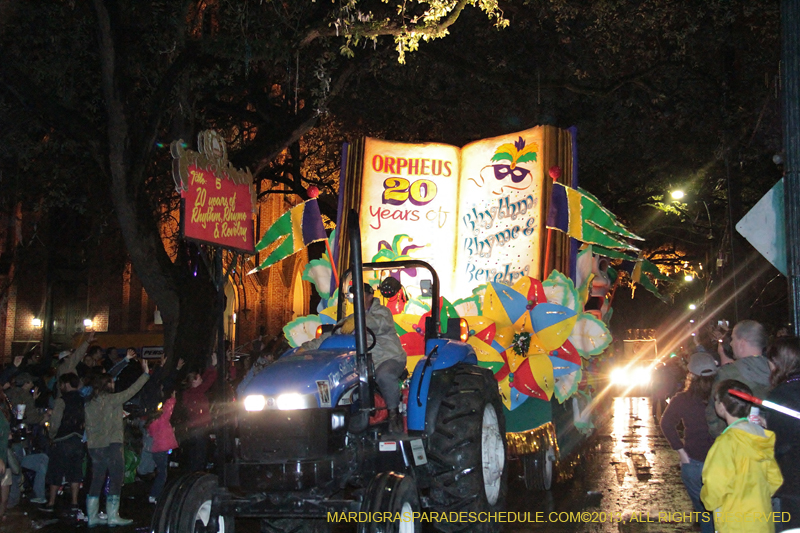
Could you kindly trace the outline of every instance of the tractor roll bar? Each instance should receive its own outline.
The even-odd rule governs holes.
[[[432,286],[431,316],[434,322],[435,332],[427,334],[434,337],[438,336],[441,326],[440,322],[439,279],[435,269],[427,262],[420,260],[404,260],[396,261],[363,263],[359,271],[358,282],[353,274],[353,285],[358,287],[355,290],[361,294],[360,298],[363,300],[363,275],[362,271],[391,270],[395,269],[418,268],[422,268],[426,270],[431,274]],[[339,295],[337,311],[337,322],[343,318],[344,298],[344,286],[346,281],[349,277],[352,269],[348,269],[340,276],[339,285]],[[352,255],[353,245],[351,241],[351,257]]]
[[[366,314],[364,299],[360,228],[355,211],[351,210],[350,220],[354,222],[349,225],[349,242],[351,250],[351,268],[354,286],[354,312],[356,351],[356,363],[359,376],[359,393],[362,411],[371,411],[373,407],[373,397],[370,384],[370,376],[371,366],[368,359],[366,339]],[[340,289],[339,295],[340,307],[344,295]]]

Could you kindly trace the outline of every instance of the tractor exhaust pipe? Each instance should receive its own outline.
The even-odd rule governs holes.
[[[371,388],[371,366],[368,359],[366,339],[366,311],[364,303],[362,250],[358,214],[352,209],[349,216],[349,237],[353,291],[354,318],[355,322],[356,362],[359,375],[359,398],[361,402],[361,410],[373,411],[373,394]]]

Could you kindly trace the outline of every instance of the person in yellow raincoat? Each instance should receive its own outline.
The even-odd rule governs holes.
[[[706,508],[714,511],[714,523],[718,532],[725,533],[745,532],[750,533],[773,533],[775,529],[772,512],[771,497],[783,483],[783,478],[774,456],[775,434],[748,420],[750,404],[729,393],[730,389],[752,394],[748,386],[736,380],[724,380],[718,384],[714,396],[716,413],[727,422],[727,427],[715,441],[707,455],[702,473],[703,485],[700,497]]]

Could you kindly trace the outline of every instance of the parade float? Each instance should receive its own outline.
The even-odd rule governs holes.
[[[478,356],[479,365],[493,370],[504,405],[509,458],[520,459],[521,474],[528,488],[549,489],[557,462],[562,476],[576,460],[573,451],[594,428],[589,406],[597,390],[590,371],[611,343],[609,294],[613,273],[604,257],[635,259],[637,236],[628,230],[588,192],[578,188],[576,131],[540,126],[525,131],[474,142],[462,148],[437,143],[409,144],[365,138],[344,146],[337,228],[347,227],[348,212],[358,213],[364,262],[386,262],[416,258],[434,266],[439,275],[441,323],[445,328],[451,318],[465,318],[469,329],[468,341]],[[366,278],[394,314],[397,332],[407,352],[409,373],[424,354],[424,323],[431,310],[431,282],[415,269],[389,270],[373,272]],[[314,337],[320,325],[336,323],[338,295],[336,277],[350,261],[348,243],[334,232],[326,243],[328,252],[308,264],[302,277],[313,283],[321,299],[317,314],[297,318],[284,328],[285,337],[295,347]],[[269,255],[262,268],[285,256],[285,252]],[[303,233],[299,221],[295,233]]]

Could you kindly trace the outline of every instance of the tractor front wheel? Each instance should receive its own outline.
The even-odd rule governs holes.
[[[439,406],[435,429],[429,440],[429,471],[432,479],[429,496],[435,510],[439,512],[496,512],[504,509],[507,486],[505,423],[502,405],[496,381],[489,370],[461,363],[455,367],[455,375]],[[441,522],[436,524],[439,529],[448,533],[462,530],[477,531],[493,531],[499,529],[499,523],[447,523]]]
[[[373,479],[368,486],[360,510],[367,513],[378,513],[384,517],[391,516],[391,520],[359,522],[358,533],[420,533],[421,527],[419,522],[413,520],[414,513],[420,513],[420,502],[416,484],[411,477],[391,472],[382,472]]]
[[[212,516],[212,504],[213,494],[218,486],[217,477],[206,473],[195,472],[181,477],[171,484],[159,500],[154,513],[151,524],[151,532],[156,533],[206,533],[208,524],[213,518],[217,520],[217,533],[234,533],[234,517]]]

